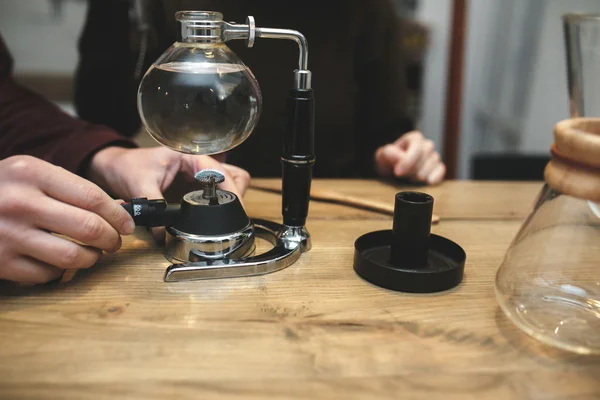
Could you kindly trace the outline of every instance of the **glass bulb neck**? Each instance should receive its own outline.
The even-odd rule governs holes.
[[[224,28],[223,15],[218,12],[190,11],[183,11],[176,14],[176,18],[181,24],[181,34],[183,42],[202,43],[223,43],[223,32]]]

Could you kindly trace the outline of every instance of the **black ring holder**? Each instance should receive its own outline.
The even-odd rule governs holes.
[[[456,286],[462,281],[466,256],[465,251],[456,243],[443,237],[430,233],[434,198],[420,192],[401,192],[396,194],[393,224],[393,230],[375,231],[359,237],[355,243],[354,269],[359,276],[377,286],[397,291],[415,293],[431,293],[447,290]]]

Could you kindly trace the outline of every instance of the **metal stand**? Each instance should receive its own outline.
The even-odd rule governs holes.
[[[290,232],[289,227],[269,221],[257,219],[253,220],[256,236],[269,241],[274,247],[269,251],[260,255],[237,259],[229,259],[209,260],[170,265],[165,272],[164,281],[169,282],[252,276],[266,274],[283,269],[291,265],[299,258],[301,253],[310,249],[311,245],[308,233],[299,241],[298,236],[286,235],[286,232]]]

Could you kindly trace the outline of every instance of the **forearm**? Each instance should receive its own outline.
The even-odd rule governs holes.
[[[134,143],[124,138],[110,129],[75,119],[64,113],[57,107],[40,96],[18,85],[9,77],[0,80],[0,159],[19,154],[31,155],[55,164],[80,175],[84,175],[87,163],[92,155],[99,149],[112,145],[127,147],[135,147]]]

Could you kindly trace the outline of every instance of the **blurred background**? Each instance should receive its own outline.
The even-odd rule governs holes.
[[[561,15],[570,12],[600,12],[600,1],[596,0],[467,0],[461,110],[457,178],[483,179],[506,178],[497,171],[507,171],[507,165],[512,166],[512,179],[535,178],[548,155],[554,123],[569,116]],[[0,29],[15,59],[15,77],[21,83],[46,96],[72,115],[72,78],[77,62],[77,44],[87,5],[85,0],[3,0],[0,15]],[[453,0],[394,0],[397,6],[398,16],[405,20],[405,49],[409,62],[405,71],[399,71],[408,77],[410,110],[425,135],[435,141],[438,149],[444,147],[445,117]]]

